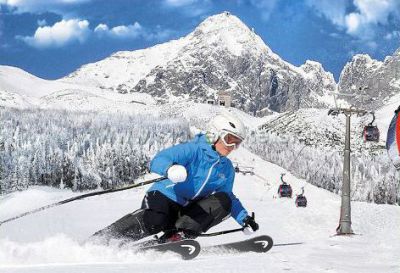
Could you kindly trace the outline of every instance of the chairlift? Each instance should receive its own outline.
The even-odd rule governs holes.
[[[371,112],[373,119],[368,125],[364,127],[363,133],[363,137],[365,142],[370,141],[378,142],[379,140],[380,133],[378,127],[375,125],[373,125],[374,120],[375,122],[375,117],[374,112]]]
[[[256,174],[254,172],[254,167],[250,167],[244,166],[239,167],[238,163],[234,168],[236,173],[242,173],[244,175],[248,174],[252,175]]]
[[[254,167],[242,167],[240,172],[244,175],[248,174],[252,175],[256,174],[254,172]]]
[[[292,189],[291,185],[286,183],[283,179],[283,177],[285,174],[286,173],[282,173],[280,178],[282,182],[278,189],[278,193],[280,198],[285,197],[292,198]]]
[[[306,207],[307,205],[307,200],[305,196],[304,195],[304,187],[300,188],[302,189],[302,193],[296,197],[295,203],[297,207]]]

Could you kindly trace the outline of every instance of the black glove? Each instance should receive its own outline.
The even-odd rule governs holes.
[[[246,216],[243,222],[244,222],[244,226],[246,227],[250,226],[253,231],[257,231],[259,229],[259,225],[255,222],[254,216]]]

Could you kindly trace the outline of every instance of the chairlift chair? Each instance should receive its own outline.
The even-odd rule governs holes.
[[[306,207],[307,205],[307,200],[305,196],[304,195],[304,187],[302,187],[302,193],[296,197],[295,203],[297,207]]]
[[[285,173],[281,174],[281,179],[282,183],[279,187],[278,189],[278,193],[280,198],[285,197],[292,198],[292,189],[291,185],[286,183],[283,179],[284,174]]]
[[[249,174],[252,175],[256,174],[254,172],[254,168],[252,167],[242,167],[241,172],[243,175]]]
[[[236,166],[234,168],[235,172],[238,173],[242,173],[244,175],[248,174],[253,175],[255,174],[253,170],[255,169],[253,167],[249,167],[241,166],[240,169],[238,164],[236,164]]]
[[[368,125],[364,127],[363,133],[363,137],[365,142],[370,141],[378,142],[379,141],[380,133],[378,127],[375,125],[373,125],[374,120],[375,122],[375,117],[374,112],[371,112],[373,119]]]

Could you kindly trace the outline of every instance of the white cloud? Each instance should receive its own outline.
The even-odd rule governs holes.
[[[364,17],[365,22],[367,23],[378,24],[376,23],[386,24],[388,20],[388,17],[391,13],[396,11],[396,6],[399,6],[398,0],[354,0],[354,4],[359,11],[360,16]]]
[[[393,31],[391,32],[386,34],[384,38],[387,40],[398,39],[400,38],[400,31]]]
[[[345,18],[345,24],[347,28],[347,33],[352,34],[357,34],[360,28],[360,26],[364,20],[362,16],[360,14],[356,13],[349,13]]]
[[[207,12],[212,4],[212,0],[164,0],[163,2],[163,6],[169,9],[176,9],[186,16],[193,17],[194,17],[207,13]]]
[[[373,41],[369,41],[366,43],[367,47],[368,47],[373,50],[375,50],[379,47],[378,46],[377,42]]]
[[[37,23],[39,26],[43,26],[47,25],[47,23],[45,19],[41,20],[38,20]]]
[[[100,33],[104,33],[109,31],[109,29],[107,25],[106,24],[102,24],[102,23],[98,25],[94,30],[94,32]]]
[[[163,29],[159,26],[152,30],[144,29],[137,21],[132,25],[126,25],[128,26],[123,25],[114,27],[110,29],[108,25],[104,24],[99,24],[93,31],[101,38],[108,37],[122,39],[131,39],[142,38],[148,40],[163,41],[172,36],[174,32],[167,29]]]
[[[86,20],[70,19],[72,20],[63,20],[54,24],[53,26],[47,26],[39,27],[35,32],[33,36],[19,37],[18,38],[24,41],[28,44],[35,47],[39,48],[60,47],[70,43],[76,41],[83,43],[86,39],[90,33],[89,27],[89,22]]]
[[[345,0],[337,0],[333,1],[327,0],[306,0],[306,4],[315,9],[320,14],[324,16],[340,29],[345,30],[348,34],[363,40],[369,40],[374,39],[376,31],[381,25],[387,25],[391,16],[400,19],[400,0],[353,0],[353,6],[355,7],[355,11],[349,13],[347,12],[350,2]]]
[[[128,26],[123,25],[117,26],[110,29],[106,24],[99,24],[94,30],[94,32],[98,34],[100,36],[104,36],[106,35],[115,38],[136,38],[143,34],[144,30],[141,25],[137,22],[136,22],[132,25],[126,25]]]
[[[335,38],[340,38],[340,35],[337,33],[329,33],[329,36]]]
[[[244,5],[246,6],[250,4],[252,6],[256,8],[260,13],[263,20],[268,21],[275,8],[277,4],[277,3],[282,0],[236,0],[237,5],[239,6]]]
[[[256,7],[260,10],[262,15],[262,19],[267,20],[269,19],[271,14],[274,10],[278,1],[279,0],[250,0],[251,4]]]
[[[63,20],[54,24],[53,26],[42,26],[38,27],[33,36],[17,36],[16,38],[21,40],[34,47],[39,48],[61,47],[74,42],[78,42],[82,43],[86,41],[86,39],[94,33],[100,38],[134,39],[141,38],[148,40],[157,40],[161,41],[166,39],[172,35],[172,31],[157,26],[154,30],[150,31],[145,30],[138,22],[130,25],[122,25],[111,28],[105,24],[100,24],[92,31],[89,27],[89,22],[86,20],[73,19],[69,20]]]
[[[201,1],[197,0],[165,0],[165,4],[169,6],[176,7],[180,7],[195,4]]]
[[[93,1],[91,0],[0,0],[0,4],[7,5],[12,8],[16,8],[16,12],[29,12],[34,13],[38,12],[51,11],[59,12],[63,7]]]
[[[324,16],[328,19],[334,24],[338,26],[344,26],[346,11],[347,5],[348,7],[348,1],[346,0],[337,0],[333,1],[329,0],[306,0],[305,4],[315,9],[319,14]]]
[[[151,32],[146,32],[144,36],[145,39],[148,40],[164,41],[172,36],[173,36],[174,33],[175,32],[168,29],[163,29],[159,26],[157,26],[157,28]]]
[[[0,38],[3,34],[3,29],[4,25],[3,20],[0,16]]]

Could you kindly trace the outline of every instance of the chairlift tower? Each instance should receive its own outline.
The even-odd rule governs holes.
[[[346,117],[346,125],[345,146],[344,153],[343,176],[342,190],[341,209],[339,225],[336,230],[337,235],[343,235],[354,234],[351,228],[351,209],[350,186],[350,156],[351,152],[350,147],[350,132],[351,114],[357,114],[357,116],[362,116],[368,113],[367,111],[351,107],[349,108],[335,108],[329,110],[328,115],[335,115],[344,114]]]

